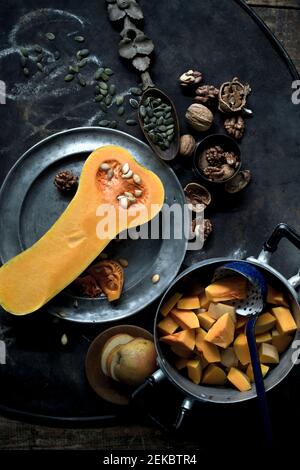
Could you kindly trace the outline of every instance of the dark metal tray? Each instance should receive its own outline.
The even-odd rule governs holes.
[[[223,199],[214,204],[209,214],[214,222],[214,233],[202,252],[189,253],[185,260],[185,264],[215,256],[240,257],[256,254],[276,223],[283,219],[300,230],[298,203],[300,199],[299,172],[299,155],[300,143],[299,126],[300,108],[291,103],[291,82],[299,77],[287,55],[264,25],[242,1],[228,0],[190,0],[180,9],[182,2],[163,0],[154,7],[154,2],[141,1],[145,17],[145,32],[154,39],[157,54],[153,70],[153,80],[175,100],[183,132],[188,130],[184,121],[184,111],[192,100],[180,92],[176,77],[185,70],[192,67],[204,71],[206,83],[220,84],[236,75],[251,84],[253,91],[248,104],[254,111],[254,118],[247,122],[247,131],[241,145],[243,166],[253,171],[253,182],[245,192],[236,198]],[[26,83],[11,48],[31,41],[34,36],[53,27],[57,31],[82,31],[103,62],[115,69],[115,79],[124,91],[134,84],[134,73],[119,60],[117,53],[118,33],[112,29],[107,19],[105,2],[94,0],[85,5],[78,1],[64,3],[64,8],[74,16],[52,12],[61,8],[60,0],[52,0],[50,5],[52,20],[44,21],[37,14],[30,23],[19,19],[31,11],[32,3],[16,0],[14,8],[0,15],[0,23],[8,41],[1,45],[0,55],[2,79],[7,82],[8,98],[6,106],[0,106],[1,132],[1,160],[0,175],[2,179],[21,154],[42,138],[66,128],[91,125],[99,121],[98,107],[92,102],[89,89],[71,92],[63,80],[65,71],[61,67],[59,76],[50,75],[46,80],[36,75]],[[56,319],[49,315],[33,315],[27,318],[16,318],[1,313],[1,339],[5,339],[7,346],[7,365],[0,365],[0,411],[15,417],[47,423],[58,423],[75,425],[109,423],[123,415],[119,409],[98,399],[87,385],[84,373],[84,358],[90,342],[103,328],[96,326],[82,326]],[[268,395],[273,410],[281,406],[283,416],[285,407],[292,411],[295,423],[300,417],[297,400],[299,395],[299,374],[297,366],[287,380]],[[247,403],[244,407],[202,407],[201,421],[215,416],[216,420],[233,422],[246,413],[250,420],[254,404]],[[284,256],[274,255],[274,265],[288,277],[298,269],[298,261],[292,248],[284,245]],[[162,412],[167,402],[171,409],[181,397],[173,387],[166,385],[157,401]],[[189,165],[176,160],[171,164],[183,185],[195,178]],[[155,309],[155,305],[131,318],[132,323],[151,328]],[[218,115],[212,131],[223,132],[223,127]],[[59,343],[62,333],[68,334],[69,342],[65,348]],[[35,0],[34,8],[44,8],[43,0]],[[141,138],[141,131],[134,127],[132,134]],[[69,55],[69,50],[62,48],[62,55]],[[120,123],[119,128],[124,131],[127,125]],[[55,95],[52,89],[60,89]]]

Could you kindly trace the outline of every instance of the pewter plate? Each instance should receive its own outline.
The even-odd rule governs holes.
[[[165,188],[165,203],[170,204],[177,203],[183,206],[184,196],[180,183],[172,170],[163,162],[157,159],[149,147],[139,140],[123,132],[115,130],[96,127],[86,127],[67,130],[53,135],[41,141],[26,152],[13,167],[4,182],[0,194],[0,256],[3,263],[29,247],[39,239],[52,225],[68,205],[70,198],[61,194],[53,184],[55,174],[61,169],[69,169],[79,175],[84,162],[89,154],[98,147],[109,144],[115,144],[127,148],[138,162],[155,172],[161,179]],[[170,239],[147,239],[112,241],[105,250],[113,259],[126,258],[130,264],[125,270],[125,284],[121,299],[111,305],[104,296],[96,299],[75,296],[69,287],[45,306],[46,310],[59,317],[70,321],[86,323],[100,323],[119,320],[130,316],[143,309],[160,296],[176,276],[185,255],[187,242],[183,237],[176,239],[172,227]],[[156,284],[152,283],[151,278],[154,273],[160,274],[160,281]]]

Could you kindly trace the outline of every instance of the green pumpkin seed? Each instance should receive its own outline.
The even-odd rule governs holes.
[[[100,109],[104,112],[106,113],[107,111],[107,105],[106,107],[105,103],[101,102],[100,105]]]
[[[157,121],[156,117],[153,116],[150,120],[150,122],[154,123],[155,125],[157,122]]]
[[[171,117],[172,115],[172,113],[171,112],[167,112],[165,115],[165,119],[167,119]]]
[[[138,96],[141,96],[142,94],[142,90],[140,88],[136,87],[131,87],[133,88],[129,88],[131,89],[129,90],[131,94]]]
[[[75,74],[79,72],[79,68],[78,65],[73,66],[71,65],[69,66],[68,67],[68,72],[71,74]]]
[[[166,126],[174,124],[174,120],[172,117],[168,119],[167,120],[166,118],[164,123]]]
[[[22,55],[20,59],[21,66],[24,67],[26,66],[27,62],[26,58]]]
[[[168,129],[166,132],[167,136],[172,135],[174,134],[174,130],[172,129]]]
[[[41,53],[42,51],[42,47],[41,46],[36,44],[34,47],[34,51],[38,53]]]
[[[109,76],[113,75],[114,72],[113,71],[111,68],[105,68],[104,70],[105,74]]]
[[[124,114],[125,110],[124,106],[120,106],[118,110],[117,109],[117,113],[120,117],[121,116]]]
[[[72,81],[74,79],[74,75],[72,74],[67,74],[64,78],[65,81],[68,82]]]
[[[24,67],[23,70],[23,74],[27,77],[28,77],[30,73],[29,74],[29,69],[26,67]]]
[[[137,121],[134,119],[127,119],[126,122],[127,125],[132,126],[133,126],[137,125]]]
[[[47,32],[45,35],[46,39],[50,40],[50,41],[54,40],[56,36],[55,35],[55,34],[51,32]]]
[[[170,124],[172,125],[167,125],[166,128],[167,130],[174,129],[174,124]]]
[[[117,121],[111,121],[110,126],[108,127],[115,129],[113,128],[117,128],[117,123],[118,125]]]
[[[78,74],[77,79],[78,79],[78,83],[83,87],[87,86],[86,85],[86,81],[84,77],[80,76],[80,74]]]
[[[145,118],[147,113],[146,110],[145,106],[143,105],[141,105],[139,109],[139,112],[142,117]]]
[[[100,87],[97,85],[96,84],[94,91],[96,95],[100,93]]]
[[[124,102],[124,97],[120,95],[118,95],[117,97],[116,95],[115,102],[117,106],[121,106]]]
[[[163,111],[159,111],[155,110],[153,111],[155,116],[157,117],[161,117],[164,116],[164,112]]]
[[[78,67],[80,68],[84,68],[82,67],[86,66],[87,62],[88,62],[86,58],[83,59],[78,62]]]
[[[36,61],[38,62],[42,62],[43,58],[43,54],[40,54],[36,56]]]
[[[20,51],[24,58],[25,57],[27,58],[29,54],[29,53],[28,49],[27,49],[23,47],[21,47]]]
[[[95,98],[96,103],[97,102],[101,102],[102,101],[104,97],[100,94],[101,95],[97,95]]]
[[[61,56],[59,51],[55,51],[54,54],[54,56],[55,60],[59,60]]]
[[[104,82],[100,81],[102,82],[99,82],[99,87],[104,90],[107,90],[108,89],[108,85]]]
[[[109,77],[104,71],[101,75],[101,79],[106,82],[107,81],[109,80]]]
[[[77,35],[79,36],[75,36],[74,39],[76,42],[81,43],[85,41],[85,37],[83,36]]]
[[[36,64],[38,69],[41,71],[43,71],[44,67],[43,69],[43,65],[39,62]]]
[[[169,142],[172,142],[174,138],[174,134],[172,134],[168,136],[167,139]]]
[[[139,105],[138,101],[135,99],[131,98],[129,101],[130,104],[133,109],[138,109]]]
[[[150,120],[148,116],[146,116],[143,121],[145,123],[143,124],[148,124]]]
[[[110,121],[106,120],[102,120],[99,122],[99,126],[101,126],[106,127],[110,125]]]
[[[100,91],[101,95],[106,96],[108,94],[108,90],[100,89]]]
[[[100,80],[102,72],[103,72],[103,68],[102,68],[100,69],[99,69],[95,72],[94,77],[95,80]]]
[[[88,49],[82,49],[77,52],[77,53],[80,57],[85,58],[88,56],[89,56],[90,52]]]
[[[109,91],[112,96],[114,95],[116,90],[116,86],[113,84],[112,83],[109,87]]]
[[[158,128],[158,130],[162,131],[160,132],[165,132],[167,130],[166,126],[162,125],[161,124]]]
[[[108,94],[105,99],[105,103],[108,107],[111,103],[112,101],[112,99],[111,95]]]
[[[157,123],[160,127],[161,124],[162,126],[164,122],[164,120],[163,116],[162,116],[158,118]]]

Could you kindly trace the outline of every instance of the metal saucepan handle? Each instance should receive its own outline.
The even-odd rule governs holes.
[[[178,430],[181,426],[183,422],[185,417],[190,411],[191,410],[194,403],[194,400],[190,398],[186,397],[183,401],[181,405],[181,407],[178,413],[174,426],[175,430]]]
[[[285,223],[279,223],[275,228],[273,232],[269,238],[265,243],[262,250],[257,259],[257,260],[263,264],[269,264],[272,254],[277,250],[279,243],[281,239],[285,238],[291,242],[294,246],[300,249],[300,235],[291,227]],[[300,285],[300,270],[296,275],[289,279],[289,283],[295,288]]]

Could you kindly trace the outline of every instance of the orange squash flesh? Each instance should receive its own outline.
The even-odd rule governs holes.
[[[35,311],[39,309],[80,275],[101,252],[114,237],[123,230],[140,225],[149,221],[160,211],[164,200],[164,188],[159,178],[152,172],[138,164],[127,150],[117,146],[109,145],[95,150],[87,159],[83,168],[77,192],[67,208],[47,233],[30,248],[10,260],[0,268],[0,303],[5,310],[16,315],[24,315]],[[127,209],[121,208],[117,197],[127,191],[131,192],[135,189],[142,189],[142,196]],[[121,178],[121,166],[129,162],[130,169],[141,178],[141,183],[137,186],[132,179],[128,180]],[[105,162],[109,162],[114,169],[114,175],[110,181],[100,165]],[[112,220],[108,216],[108,209],[114,209],[117,215],[115,224],[104,224],[108,220]]]

